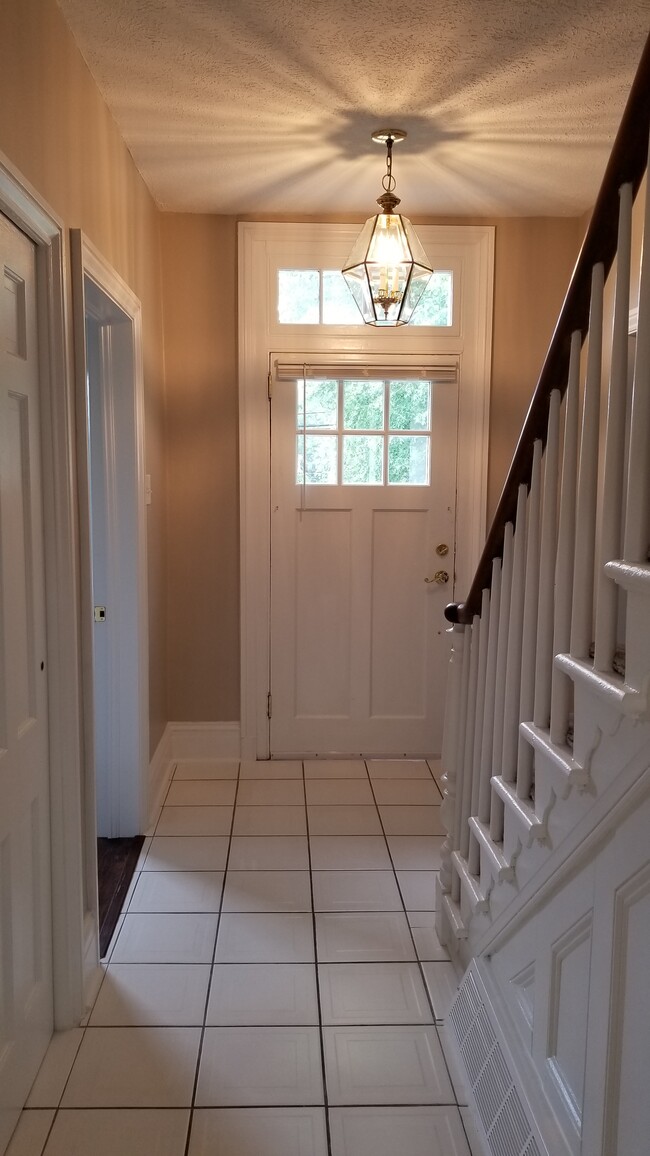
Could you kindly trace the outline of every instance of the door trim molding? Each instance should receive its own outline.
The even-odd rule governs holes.
[[[240,473],[241,749],[242,758],[269,758],[267,695],[269,687],[270,575],[270,470],[268,376],[270,352],[326,353],[334,344],[340,353],[389,353],[396,358],[419,352],[460,354],[462,361],[473,361],[473,374],[461,374],[459,401],[458,474],[468,482],[457,498],[457,581],[461,588],[468,587],[484,541],[486,512],[495,230],[493,226],[417,226],[425,244],[464,250],[463,277],[471,276],[477,306],[472,333],[454,332],[437,337],[434,351],[429,329],[375,330],[334,326],[280,326],[272,315],[271,296],[278,261],[294,261],[293,267],[322,267],[325,256],[341,266],[359,231],[359,225],[255,223],[247,222],[238,225]]]
[[[115,716],[113,752],[117,769],[109,816],[117,835],[137,834],[147,828],[149,812],[149,699],[147,553],[145,483],[144,389],[142,342],[142,313],[140,300],[80,230],[70,230],[74,319],[81,572],[83,715],[85,759],[86,828],[92,841],[96,840],[94,713],[93,606],[89,456],[89,404],[86,374],[85,320],[89,309],[84,281],[88,277],[131,323],[133,343],[133,381],[120,381],[119,396],[109,375],[104,400],[105,421],[112,427],[117,416],[123,418],[133,454],[133,474],[127,481],[129,491],[120,498],[132,512],[131,519],[119,517],[118,479],[124,472],[115,453],[108,455],[106,484],[109,497],[108,574],[115,597],[114,625],[111,646],[112,663],[108,689]],[[120,587],[132,591],[133,606],[126,619],[116,598]],[[121,710],[127,679],[135,685],[134,705]],[[123,557],[130,561],[128,574],[123,575]],[[137,782],[133,782],[133,767],[137,768]],[[130,571],[135,563],[135,583]],[[135,631],[128,624],[135,620]]]
[[[36,244],[36,252],[40,367],[39,378],[46,585],[52,894],[54,1022],[57,1030],[77,1026],[84,1012],[84,984],[92,984],[92,976],[84,967],[84,924],[87,905],[83,878],[84,834],[80,821],[82,762],[79,649],[79,586],[74,401],[66,306],[68,279],[64,224],[4,156],[0,153],[0,211]]]

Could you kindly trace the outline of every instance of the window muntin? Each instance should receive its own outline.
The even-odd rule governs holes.
[[[351,326],[363,325],[362,317],[340,271],[324,269],[279,269],[277,276],[277,310],[279,323],[290,325],[328,325]],[[443,328],[450,328],[453,323],[453,271],[439,270],[434,273],[411,318],[410,325]]]
[[[419,380],[358,380],[352,378],[338,380],[324,379],[298,380],[296,384],[296,449],[295,472],[296,484],[325,485],[428,485],[430,476],[431,434],[431,382]]]

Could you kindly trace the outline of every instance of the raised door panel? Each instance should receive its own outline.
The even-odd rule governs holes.
[[[2,998],[0,1025],[0,1152],[5,1146],[41,1060],[52,1030],[52,997],[46,653],[44,575],[42,534],[35,257],[34,245],[0,217],[0,269],[2,276],[0,299],[0,799],[0,990]]]

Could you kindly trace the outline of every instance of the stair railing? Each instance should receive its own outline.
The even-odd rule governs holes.
[[[646,194],[635,356],[629,359],[632,209],[647,166],[650,125],[650,39],[645,47],[593,213],[467,601],[448,606],[444,614],[452,625],[452,651],[443,747],[444,797],[442,816],[447,832],[442,857],[439,932],[464,937],[473,914],[487,910],[494,881],[514,879],[523,834],[530,844],[545,837],[544,800],[536,798],[534,762],[538,747],[555,757],[569,785],[580,781],[581,765],[572,755],[573,677],[577,668],[603,675],[615,689],[641,693],[645,674],[628,639],[626,671],[619,652],[625,644],[625,600],[639,567],[647,567],[650,538],[650,196]],[[603,325],[605,285],[616,260],[612,327]],[[517,816],[516,825],[504,823],[505,810]]]

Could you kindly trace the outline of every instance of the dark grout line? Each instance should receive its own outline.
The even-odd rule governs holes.
[[[210,967],[210,971],[205,1000],[202,1026],[191,1098],[190,1111],[184,1156],[189,1156],[193,1120],[206,1028],[206,1024],[213,977],[225,890],[225,882],[232,843],[237,796],[239,789],[241,760],[238,760],[237,777],[231,819],[230,832],[222,883],[221,894]]]
[[[325,1058],[319,967],[316,918],[314,907],[313,876],[309,830],[309,813],[306,795],[306,781],[304,759],[302,763],[303,775],[303,784],[305,792],[305,817],[306,823],[310,886],[312,909],[312,928],[314,952],[314,965],[316,989],[319,1037],[321,1060],[321,1070],[323,1086],[323,1102],[328,1156],[332,1156],[332,1147],[329,1114],[328,1091]]]

